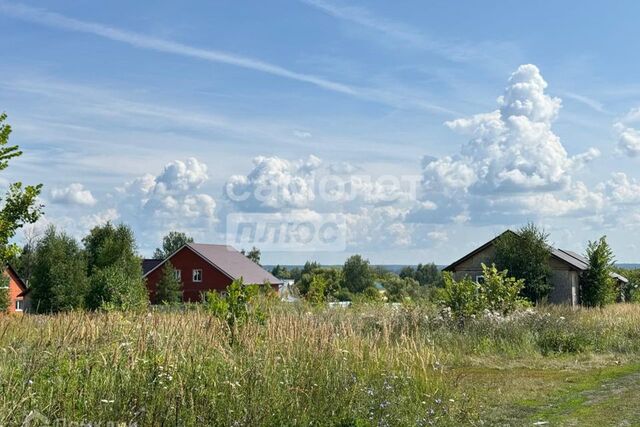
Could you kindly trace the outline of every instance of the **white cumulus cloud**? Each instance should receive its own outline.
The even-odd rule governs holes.
[[[96,204],[96,200],[89,189],[85,189],[83,185],[79,183],[73,183],[68,186],[63,188],[54,188],[51,192],[51,200],[55,203],[75,205],[92,206]]]

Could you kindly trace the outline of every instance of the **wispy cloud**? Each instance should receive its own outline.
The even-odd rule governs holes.
[[[595,111],[601,113],[608,114],[604,107],[602,103],[592,98],[571,92],[564,91],[559,93],[562,96],[566,98],[571,99],[578,102],[583,104]]]
[[[506,43],[483,42],[479,43],[451,42],[437,39],[419,29],[406,24],[381,17],[362,7],[337,5],[323,0],[299,0],[302,2],[340,20],[350,22],[383,35],[388,40],[394,41],[403,46],[407,46],[428,51],[455,62],[466,62],[480,60],[491,60],[496,49],[503,51],[514,48]]]
[[[127,44],[134,47],[235,66],[317,86],[323,89],[351,96],[357,98],[403,108],[417,108],[439,113],[452,114],[456,113],[443,107],[410,97],[400,96],[380,89],[355,87],[310,74],[297,72],[284,67],[260,60],[219,50],[205,49],[188,45],[178,42],[154,37],[98,23],[80,20],[57,13],[21,4],[10,3],[0,0],[0,13],[22,20],[54,28],[95,35],[111,40]]]

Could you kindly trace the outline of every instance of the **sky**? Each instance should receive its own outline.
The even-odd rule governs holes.
[[[27,231],[36,234],[51,223],[80,239],[90,228],[108,221],[126,223],[134,229],[141,254],[148,257],[168,230],[184,231],[200,242],[262,248],[262,263],[298,264],[310,259],[333,265],[358,252],[377,264],[449,263],[503,231],[533,222],[547,230],[551,244],[583,253],[588,242],[606,234],[619,262],[639,262],[640,187],[640,62],[632,47],[640,35],[638,1],[537,3],[459,1],[401,2],[317,0],[150,2],[5,1],[0,0],[0,111],[6,112],[13,131],[11,138],[25,153],[0,175],[0,186],[16,181],[44,184],[45,217]],[[272,221],[304,226],[309,235],[291,246],[275,235]],[[236,241],[239,222],[256,223],[256,236]],[[340,235],[338,239],[323,239],[321,229]]]

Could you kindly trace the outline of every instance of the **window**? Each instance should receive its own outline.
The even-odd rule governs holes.
[[[482,275],[476,275],[475,279],[476,283],[480,284],[484,284],[485,280],[484,276]]]
[[[192,274],[192,281],[195,282],[202,282],[202,269],[193,269]]]
[[[19,300],[19,299],[15,301],[15,311],[23,311],[23,300]]]
[[[181,280],[181,270],[175,269],[174,271],[174,275],[176,280]]]

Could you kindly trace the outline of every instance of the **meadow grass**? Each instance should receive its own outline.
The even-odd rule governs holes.
[[[577,382],[592,378],[596,370],[633,364],[640,349],[640,306],[618,305],[601,310],[573,310],[557,307],[543,307],[506,318],[490,315],[460,323],[444,316],[433,306],[393,308],[372,304],[348,309],[322,309],[299,305],[270,304],[266,309],[267,321],[250,321],[230,336],[227,324],[200,309],[143,313],[68,313],[46,316],[0,317],[0,425],[19,425],[33,409],[49,418],[94,425],[115,422],[143,425],[334,425],[351,426],[382,425],[482,425],[497,417],[503,420],[535,416],[536,406],[551,396],[560,399],[570,377]],[[504,408],[523,408],[508,414]]]

